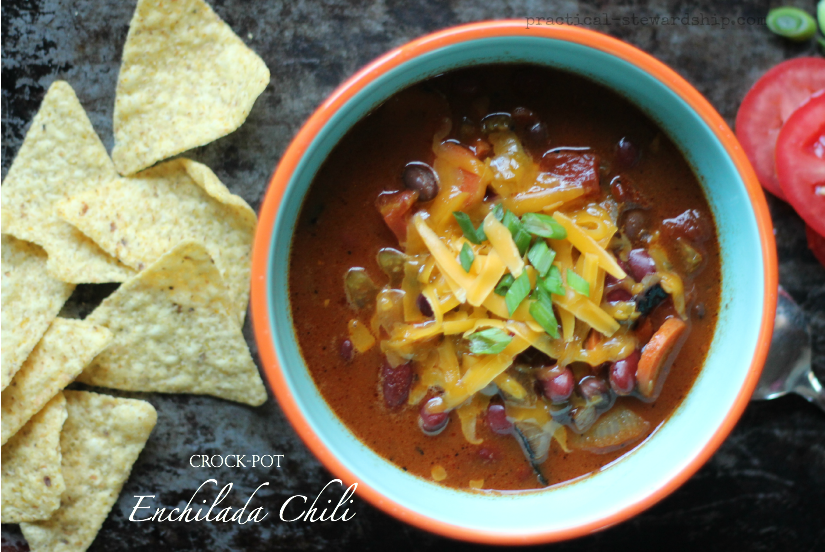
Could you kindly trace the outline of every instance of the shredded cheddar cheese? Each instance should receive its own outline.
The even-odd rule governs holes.
[[[496,393],[504,397],[508,422],[535,424],[568,452],[566,429],[552,418],[549,402],[537,399],[529,357],[516,358],[531,346],[563,367],[578,362],[594,367],[627,358],[640,346],[631,326],[640,315],[634,301],[606,301],[606,275],[621,280],[628,278],[617,257],[625,261],[633,245],[617,228],[618,211],[611,198],[598,203],[583,185],[572,185],[538,169],[539,165],[524,150],[515,134],[507,129],[487,135],[495,154],[482,162],[468,149],[446,139],[450,128],[447,124],[434,136],[433,147],[439,190],[435,198],[415,209],[407,224],[403,278],[394,279],[395,289],[380,290],[370,328],[353,319],[348,328],[356,352],[368,351],[380,338],[380,347],[392,367],[411,361],[416,373],[406,402],[415,406],[435,394],[442,400],[430,410],[434,414],[455,410],[464,439],[475,446],[483,442],[476,427]],[[620,284],[637,296],[658,282],[671,297],[679,315],[685,317],[684,285],[654,235],[648,250],[656,265],[655,274],[640,282],[627,281]],[[440,482],[448,476],[442,465],[432,466],[432,478]],[[484,200],[488,184],[501,197]],[[470,488],[482,488],[484,480],[472,480]]]

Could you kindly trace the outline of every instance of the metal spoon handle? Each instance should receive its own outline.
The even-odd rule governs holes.
[[[816,405],[825,412],[825,389],[816,377],[812,372],[808,372],[806,377],[800,380],[793,391],[812,403]]]

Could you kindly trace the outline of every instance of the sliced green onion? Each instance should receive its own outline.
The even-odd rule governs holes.
[[[505,210],[502,204],[498,203],[495,207],[493,211],[494,218],[495,218],[500,222],[502,221],[504,216]]]
[[[560,272],[557,266],[553,265],[550,269],[546,278],[539,278],[538,283],[540,288],[547,292],[547,293],[559,295],[565,295],[565,292]]]
[[[513,283],[510,287],[505,296],[505,301],[510,315],[512,315],[522,302],[529,294],[531,289],[529,278],[525,270],[519,277],[515,279]]]
[[[545,277],[550,269],[556,254],[554,250],[548,247],[544,239],[538,239],[536,242],[527,254],[528,259],[532,265],[537,271],[541,277]]]
[[[486,239],[486,235],[483,230],[483,225],[479,226],[478,231],[474,226],[469,216],[465,213],[456,210],[453,215],[462,231],[465,238],[476,245],[480,244]]]
[[[516,244],[519,254],[522,258],[527,251],[531,243],[532,237],[527,231],[520,227],[514,237],[514,243]]]
[[[822,33],[825,34],[825,0],[821,0],[817,6],[817,17],[821,34]],[[818,37],[820,44],[825,46],[825,44],[822,37]]]
[[[494,292],[500,296],[504,297],[511,286],[515,280],[512,274],[508,274],[504,275],[496,286]]]
[[[522,226],[520,221],[518,217],[509,210],[504,213],[502,221],[501,221],[504,226],[507,227],[510,232],[514,238],[519,230]]]
[[[490,328],[473,333],[468,337],[470,352],[477,355],[484,355],[497,354],[503,351],[509,344],[512,341],[513,337],[503,330],[499,328]]]
[[[813,17],[803,10],[799,8],[786,6],[770,10],[767,17],[767,25],[770,30],[776,34],[795,41],[806,41],[815,35],[817,27],[817,22]]]
[[[590,287],[589,283],[571,269],[567,269],[567,285],[575,291],[586,297],[590,297]]]
[[[460,262],[465,272],[469,272],[471,268],[474,261],[474,253],[470,245],[465,242],[461,250],[459,257]]]
[[[550,216],[536,213],[526,213],[522,218],[522,224],[525,230],[532,234],[546,238],[555,239],[562,239],[567,237],[567,232],[563,227]]]
[[[821,34],[816,37],[817,41],[822,49],[825,50],[825,30],[825,0],[820,0],[817,6],[817,16],[820,32]]]
[[[531,315],[552,338],[559,338],[558,323],[553,310],[551,296],[539,287],[533,297],[535,300],[531,302],[529,311]]]

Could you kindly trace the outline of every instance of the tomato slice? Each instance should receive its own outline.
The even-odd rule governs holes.
[[[812,98],[792,114],[779,134],[776,149],[776,165],[779,182],[788,201],[809,226],[821,235],[825,235],[825,90]]]
[[[804,103],[816,92],[825,88],[825,58],[804,57],[786,61],[774,67],[762,76],[747,93],[738,111],[735,123],[736,134],[763,187],[781,199],[786,199],[775,173],[774,153],[777,137],[784,123],[798,107]]]
[[[825,237],[818,234],[809,226],[806,226],[806,233],[809,247],[821,264],[825,267]]]

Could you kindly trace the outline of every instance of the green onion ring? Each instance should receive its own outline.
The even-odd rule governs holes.
[[[803,10],[795,7],[786,6],[770,10],[767,17],[767,26],[773,33],[795,41],[807,41],[815,35],[817,27],[817,22],[813,17]]]

